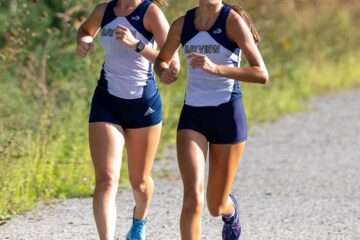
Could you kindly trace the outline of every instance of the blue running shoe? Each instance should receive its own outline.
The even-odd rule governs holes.
[[[224,217],[222,218],[224,223],[222,234],[222,239],[225,240],[239,240],[240,238],[241,233],[240,216],[240,212],[239,205],[236,198],[231,193],[230,196],[234,206],[235,212],[233,216],[228,218]]]
[[[145,226],[146,222],[145,220],[135,219],[134,217],[132,226],[127,235],[126,239],[129,240],[145,240]]]

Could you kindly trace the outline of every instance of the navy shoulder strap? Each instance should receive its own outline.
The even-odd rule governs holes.
[[[111,0],[107,5],[104,14],[101,24],[101,28],[102,28],[106,25],[112,21],[116,18],[116,16],[114,12],[114,7],[116,6],[117,0]]]
[[[153,37],[153,35],[151,32],[147,31],[144,25],[144,17],[146,13],[147,10],[152,3],[152,1],[148,0],[144,0],[131,14],[126,17],[126,18],[133,27],[139,32],[149,41],[151,41]]]
[[[198,33],[194,25],[195,13],[196,8],[195,8],[188,11],[187,12],[184,18],[183,29],[182,28],[181,39],[181,43],[183,46]]]
[[[223,8],[222,8],[217,20],[213,26],[208,32],[215,40],[230,51],[233,52],[238,48],[237,44],[231,41],[228,37],[226,33],[226,22],[232,8],[228,5],[224,4]]]

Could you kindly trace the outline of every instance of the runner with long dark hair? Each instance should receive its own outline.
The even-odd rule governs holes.
[[[183,205],[180,222],[182,240],[201,240],[201,215],[204,202],[204,194],[205,160],[209,152],[209,172],[206,196],[209,210],[212,216],[222,216],[224,223],[222,234],[223,240],[236,240],[240,238],[241,229],[239,205],[235,196],[231,192],[233,183],[247,138],[246,118],[242,101],[240,82],[264,83],[268,82],[268,73],[261,55],[256,44],[260,39],[255,27],[251,20],[244,10],[238,7],[228,5],[219,0],[199,0],[199,6],[188,11],[185,16],[179,18],[172,25],[166,42],[159,55],[154,68],[163,82],[170,83],[176,79],[168,79],[169,65],[178,47],[182,44],[187,60],[188,70],[186,95],[178,126],[177,145],[178,161],[184,188]],[[240,67],[241,53],[246,57],[250,65],[249,67]]]

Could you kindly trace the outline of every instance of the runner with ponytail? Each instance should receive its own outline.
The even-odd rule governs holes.
[[[172,24],[167,40],[160,52],[156,61],[155,69],[162,82],[171,83],[176,79],[168,79],[171,61],[181,43],[187,60],[187,85],[184,104],[179,120],[177,136],[177,146],[178,162],[182,178],[184,191],[180,225],[182,240],[202,240],[201,229],[201,217],[206,194],[207,206],[211,215],[215,217],[221,216],[223,221],[222,240],[240,240],[241,229],[240,220],[240,206],[236,194],[232,192],[232,187],[245,146],[247,138],[247,128],[245,112],[242,102],[242,93],[240,83],[258,83],[265,84],[269,78],[265,64],[256,43],[260,41],[259,35],[252,21],[246,12],[239,7],[227,5],[220,0],[199,0],[199,6],[190,10]],[[209,165],[207,189],[205,194],[205,161],[208,155]],[[246,57],[250,66],[246,67],[240,67],[241,55]]]
[[[247,11],[243,9],[240,5],[233,5],[225,3],[223,3],[231,7],[235,12],[239,14],[246,23],[248,26],[251,32],[254,39],[255,43],[260,43],[261,39],[260,34],[259,34],[255,25],[255,24],[250,16],[247,12]]]

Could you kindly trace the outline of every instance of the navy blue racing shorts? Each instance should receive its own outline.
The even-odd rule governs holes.
[[[159,124],[162,120],[162,105],[160,95],[157,89],[151,95],[136,99],[124,99],[112,95],[106,90],[98,86],[95,90],[92,100],[89,121],[90,123],[99,122],[105,122],[120,125],[124,129],[143,128]]]
[[[184,104],[180,117],[178,125],[178,131],[188,129],[198,132],[205,136],[210,143],[215,144],[234,144],[243,142],[247,140],[247,128],[246,117],[243,104],[241,98],[216,106],[197,107]]]

